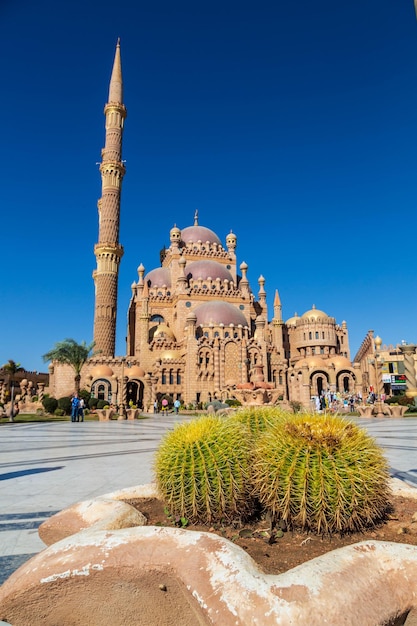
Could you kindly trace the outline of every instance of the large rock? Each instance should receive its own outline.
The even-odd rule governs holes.
[[[324,624],[370,626],[393,624],[396,617],[403,616],[396,624],[403,624],[406,615],[417,603],[417,547],[403,544],[371,541],[363,542],[334,551],[277,576],[264,574],[242,548],[214,534],[153,526],[115,528],[134,522],[134,508],[122,501],[153,495],[153,486],[145,486],[114,493],[70,508],[51,518],[41,532],[48,541],[77,529],[76,533],[54,543],[23,565],[0,588],[0,618],[16,626],[47,626],[66,625],[113,626],[129,624],[153,626],[214,624],[220,626],[277,625],[320,626]],[[404,486],[400,492],[408,493]]]

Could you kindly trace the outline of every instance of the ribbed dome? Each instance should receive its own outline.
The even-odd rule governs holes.
[[[104,365],[99,365],[95,367],[91,370],[91,376],[94,378],[101,378],[105,377],[106,378],[110,377],[114,374],[113,373],[112,369],[108,366],[103,364]]]
[[[211,230],[203,226],[196,225],[184,228],[181,232],[181,240],[185,243],[195,243],[199,241],[203,243],[207,242],[221,244],[221,242],[217,235]]]
[[[171,287],[171,276],[169,270],[166,268],[160,267],[150,271],[145,277],[145,282],[147,282],[150,287],[160,287],[164,286]]]
[[[302,316],[302,318],[306,319],[306,318],[310,319],[313,318],[316,320],[319,318],[323,319],[324,318],[328,318],[329,316],[324,312],[318,309],[317,310],[314,304],[312,308],[312,309],[309,310],[305,312]]]
[[[211,323],[215,325],[223,324],[227,326],[231,324],[238,325],[247,326],[248,322],[241,311],[231,304],[227,302],[215,300],[210,302],[205,303],[199,306],[194,310],[197,318],[197,325],[207,325]]]
[[[185,272],[187,276],[191,275],[194,280],[200,279],[200,278],[204,280],[210,277],[215,281],[219,277],[222,281],[224,280],[233,281],[233,277],[227,268],[223,265],[215,261],[209,260],[198,260],[200,261],[195,261],[186,266]]]

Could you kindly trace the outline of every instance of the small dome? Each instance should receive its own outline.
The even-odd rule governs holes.
[[[327,369],[329,362],[325,362],[320,356],[308,356],[296,362],[294,365],[295,368],[299,368],[307,365],[310,371],[318,369]]]
[[[248,326],[248,323],[242,312],[230,303],[217,300],[215,300],[198,306],[195,310],[198,325],[207,325],[211,323],[215,325],[223,324],[226,326],[233,324],[236,326],[240,325],[244,326]]]
[[[210,260],[200,260],[189,263],[186,267],[185,272],[187,276],[191,275],[194,280],[211,278],[215,281],[219,277],[222,281],[224,280],[233,281],[233,277],[227,268],[220,263]]]
[[[289,318],[286,322],[287,327],[288,326],[291,325],[295,326],[297,322],[298,319],[300,319],[297,313],[295,313],[293,317]]]
[[[107,378],[112,376],[113,375],[113,371],[112,370],[109,366],[103,364],[95,367],[91,370],[91,376],[94,378]]]
[[[165,336],[171,339],[175,340],[175,336],[172,330],[165,324],[162,323],[157,325],[153,333],[153,337],[155,338],[159,336]]]
[[[331,358],[330,361],[335,365],[336,369],[340,370],[343,369],[351,369],[352,365],[348,358],[339,355],[336,356]]]
[[[147,282],[150,287],[160,287],[164,286],[171,287],[171,278],[170,271],[166,268],[160,267],[150,271],[145,277],[145,282]]]
[[[203,243],[207,242],[221,244],[219,237],[211,230],[203,226],[196,225],[187,227],[181,231],[181,240],[185,243],[195,243],[199,241]]]
[[[143,378],[145,376],[145,372],[143,368],[139,366],[132,366],[132,367],[125,370],[125,375],[126,375],[131,379],[139,378]]]
[[[315,320],[321,318],[321,319],[330,317],[326,314],[326,313],[318,309],[317,310],[314,304],[312,308],[312,309],[309,310],[305,312],[302,316],[302,318],[307,319],[315,318],[313,319]]]

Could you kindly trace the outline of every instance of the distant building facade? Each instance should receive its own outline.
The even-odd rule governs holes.
[[[370,383],[370,374],[361,362],[351,363],[347,322],[338,324],[334,318],[313,307],[300,316],[296,315],[284,322],[279,294],[275,291],[272,318],[269,322],[264,276],[258,277],[256,294],[248,280],[248,264],[236,260],[237,236],[232,232],[226,235],[224,244],[213,230],[200,224],[197,211],[191,225],[181,228],[175,225],[169,230],[169,244],[160,255],[160,265],[147,271],[141,263],[138,268],[138,277],[131,287],[132,291],[128,314],[126,355],[115,357],[115,343],[119,265],[124,251],[119,239],[122,182],[125,172],[122,156],[122,140],[126,110],[124,106],[120,46],[118,41],[110,83],[109,100],[105,107],[106,137],[101,163],[102,195],[98,203],[99,217],[99,240],[96,247],[94,338],[99,355],[89,360],[82,372],[81,386],[90,390],[92,395],[113,404],[134,404],[148,410],[164,395],[191,404],[242,396],[244,392],[263,402],[297,401],[308,407],[312,397],[328,392],[346,394],[362,394]],[[50,368],[50,393],[57,398],[73,391],[74,373],[67,367],[53,362]]]

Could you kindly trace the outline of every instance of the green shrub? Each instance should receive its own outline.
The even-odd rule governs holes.
[[[45,396],[42,401],[43,406],[46,412],[53,415],[54,411],[58,408],[58,401],[54,398],[49,396]]]
[[[64,416],[65,414],[65,410],[61,408],[56,408],[54,412],[54,415],[59,416]]]
[[[108,409],[108,402],[104,400],[98,400],[97,403],[96,408],[99,409],[104,409],[106,406]]]
[[[58,408],[63,410],[65,415],[70,415],[71,413],[71,398],[69,397],[63,397],[58,399]]]
[[[240,401],[234,398],[228,398],[226,399],[225,400],[225,404],[226,404],[230,407],[238,407],[242,406]]]
[[[255,448],[254,473],[255,492],[261,503],[270,513],[273,520],[283,519],[291,527],[314,531],[320,534],[326,533],[357,531],[374,524],[383,518],[389,505],[390,498],[388,465],[378,445],[364,430],[342,418],[333,416],[301,415],[289,415],[285,421],[280,421],[268,428],[258,440]]]
[[[397,404],[401,406],[409,406],[413,404],[414,399],[408,397],[404,394],[400,394],[402,395],[395,395],[388,398],[386,398],[385,403],[390,404]]]
[[[31,398],[31,401],[34,402],[38,402],[38,397],[37,395],[33,395]]]
[[[96,409],[99,401],[98,399],[94,397],[90,397],[87,404],[90,409]]]
[[[215,412],[221,409],[228,408],[229,408],[229,406],[217,399],[210,402],[207,402],[204,406],[205,409],[208,409],[208,407],[212,406]]]
[[[86,407],[87,406],[88,406],[91,395],[89,391],[85,389],[81,389],[79,393],[79,397],[83,399]]]
[[[293,413],[298,413],[302,411],[303,407],[302,403],[299,401],[294,400],[289,403],[293,411]]]
[[[230,519],[243,516],[251,510],[250,483],[250,436],[245,427],[237,422],[207,415],[188,423],[179,425],[165,435],[158,448],[155,459],[154,470],[158,492],[172,513],[191,520],[211,523],[226,518]]]

